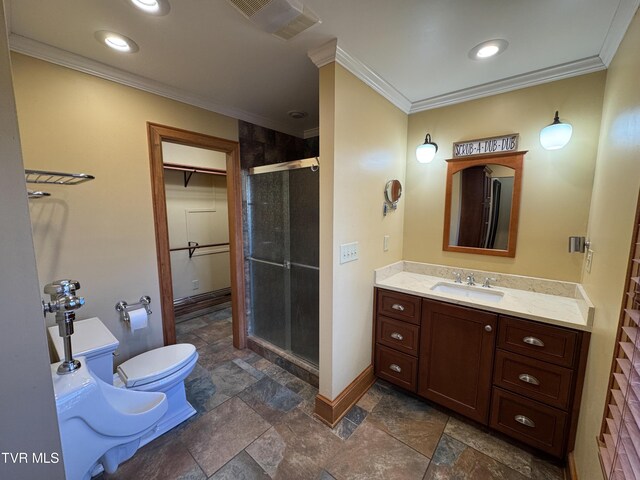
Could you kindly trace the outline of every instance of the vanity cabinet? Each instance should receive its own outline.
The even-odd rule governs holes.
[[[573,449],[589,341],[589,333],[533,321],[376,288],[374,308],[374,367],[376,376],[561,459]]]
[[[418,394],[472,419],[485,424],[488,420],[491,391],[491,383],[498,318],[496,314],[429,300],[423,300],[420,345]]]

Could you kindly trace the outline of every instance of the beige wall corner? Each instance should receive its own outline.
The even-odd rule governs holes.
[[[30,463],[12,463],[6,458],[0,459],[0,478],[39,478],[64,479],[63,461],[53,464],[33,463],[32,454],[45,454],[47,459],[52,459],[52,454],[62,458],[55,403],[47,346],[46,334],[40,301],[40,294],[24,179],[24,173],[12,83],[9,52],[3,7],[0,1],[0,132],[0,155],[2,159],[0,217],[2,224],[0,231],[0,318],[2,329],[0,337],[0,362],[2,366],[0,380],[3,386],[0,390],[0,452],[13,453],[26,452]]]
[[[329,63],[319,69],[319,96],[320,162],[319,229],[320,233],[319,246],[319,354],[319,393],[327,398],[332,399],[334,321],[333,316],[333,264],[334,248],[333,244],[334,220],[334,160],[335,118],[335,63]]]
[[[238,127],[235,119],[194,107],[19,54],[14,54],[14,82],[25,164],[27,168],[90,173],[97,178],[91,182],[72,187],[48,186],[51,197],[31,203],[30,209],[38,269],[41,286],[54,279],[69,277],[80,281],[86,304],[79,312],[79,318],[100,317],[120,342],[118,362],[163,344],[162,326],[151,193],[147,122],[153,122],[233,140],[238,140]],[[132,303],[142,295],[151,295],[153,312],[148,328],[134,334],[127,330],[113,306],[121,299]]]
[[[600,124],[605,72],[599,72],[409,115],[407,152],[407,180],[404,231],[404,259],[409,260],[570,281],[579,281],[582,265],[582,256],[567,254],[567,238],[571,235],[584,235],[586,231]],[[524,159],[523,183],[516,257],[509,258],[442,251],[446,165],[445,159],[451,158],[453,142],[500,135],[519,132],[519,150],[529,150]],[[561,118],[573,125],[573,139],[564,149],[555,151],[544,151],[539,142],[539,131],[552,122],[556,109],[560,111]],[[440,147],[433,163],[421,164],[415,160],[415,147],[424,142],[427,132]]]
[[[597,453],[596,437],[600,429],[619,316],[640,183],[640,91],[637,86],[640,75],[640,58],[637,47],[640,43],[640,18],[637,12],[608,70],[605,92],[599,146],[589,220],[588,234],[594,254],[591,272],[584,272],[582,281],[589,296],[596,308],[575,450],[575,462],[580,480],[601,479],[602,475]]]
[[[331,64],[321,68],[321,152],[321,188],[321,268],[321,347],[320,394],[330,400],[334,399],[362,372],[371,364],[373,285],[373,269],[402,259],[404,197],[400,200],[398,209],[383,217],[384,187],[388,180],[397,179],[405,183],[407,115],[338,64]],[[358,242],[359,260],[340,265],[340,244]],[[334,94],[333,119],[322,119],[323,112],[329,109],[323,96],[324,85],[333,81]],[[383,252],[383,238],[386,234],[390,236],[389,251]],[[323,367],[332,369],[330,380],[323,378]],[[333,142],[328,138],[325,127],[328,123],[332,128]],[[332,235],[326,231],[332,214]],[[326,148],[332,149],[331,160],[326,159]],[[331,351],[330,359],[323,357],[323,350]],[[325,331],[331,321],[330,340]],[[331,205],[325,198],[333,192]],[[331,303],[326,301],[331,288]],[[327,346],[324,341],[331,341],[331,347]],[[325,168],[331,162],[331,170]]]

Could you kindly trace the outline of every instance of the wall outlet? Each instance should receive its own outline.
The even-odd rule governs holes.
[[[389,241],[390,237],[389,235],[385,235],[383,238],[383,251],[385,251],[385,252],[389,250]]]
[[[192,289],[194,290],[198,290],[200,288],[199,285],[199,280],[192,280]]]
[[[594,254],[593,250],[589,249],[587,252],[586,260],[585,264],[585,268],[587,272],[587,273],[591,273],[592,264],[593,260],[593,254]]]
[[[340,245],[340,265],[348,262],[354,261],[358,259],[358,242],[351,242],[353,243],[344,244]]]

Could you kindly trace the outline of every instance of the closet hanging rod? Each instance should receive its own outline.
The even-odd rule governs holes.
[[[168,163],[164,163],[162,167],[169,170],[182,171],[184,174],[184,187],[187,187],[192,175],[195,173],[200,173],[214,175],[226,176],[226,171],[224,170],[205,167],[197,167],[193,166],[183,165]]]
[[[170,248],[170,252],[177,251],[189,250],[189,258],[192,258],[193,254],[194,254],[196,249],[201,248],[214,247],[225,246],[229,246],[229,243],[221,243],[209,244],[201,245],[196,242],[188,242],[190,245],[186,247]]]
[[[67,173],[39,170],[25,169],[25,180],[27,183],[42,184],[74,185],[75,185],[95,179],[95,177],[91,175],[82,173]]]

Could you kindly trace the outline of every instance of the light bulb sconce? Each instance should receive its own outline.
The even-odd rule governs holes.
[[[572,135],[572,128],[571,124],[561,122],[559,118],[559,112],[556,110],[553,123],[543,128],[540,133],[540,144],[547,150],[555,150],[563,148],[569,141]]]
[[[438,145],[432,141],[429,132],[426,135],[424,144],[419,145],[416,149],[416,158],[418,162],[423,163],[430,163],[434,159],[435,155],[438,150]]]

